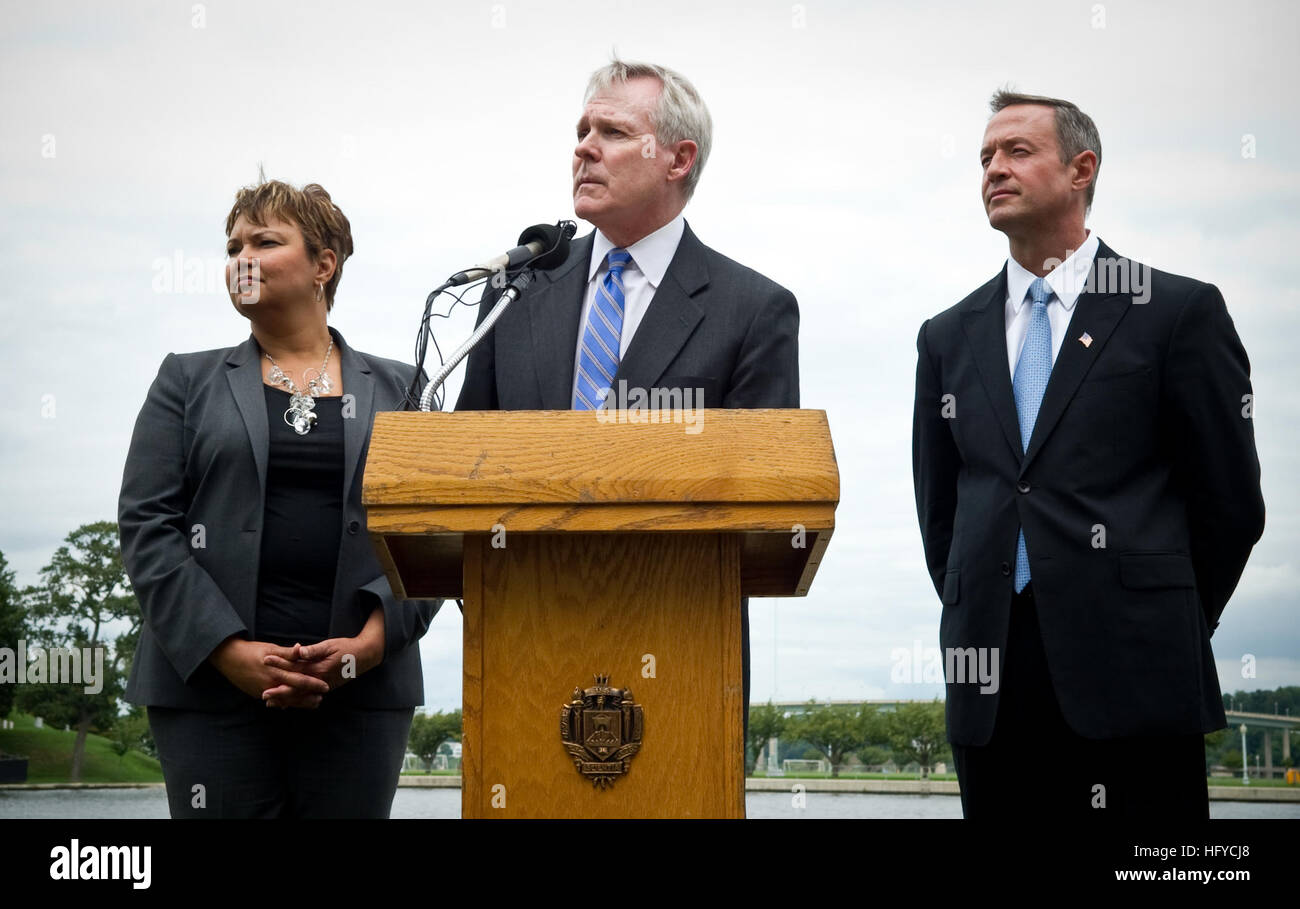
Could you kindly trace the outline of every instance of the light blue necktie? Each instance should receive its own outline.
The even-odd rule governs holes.
[[[620,359],[620,345],[625,303],[622,273],[633,257],[624,249],[615,248],[607,254],[608,270],[598,289],[589,312],[583,336],[573,406],[574,410],[597,410],[613,383]]]
[[[1042,278],[1036,278],[1027,292],[1033,303],[1028,331],[1014,372],[1013,385],[1023,451],[1027,450],[1052,367],[1052,345],[1051,328],[1046,306],[1053,292]],[[1030,580],[1030,570],[1024,533],[1022,527],[1018,539],[1014,582],[1015,592],[1020,593]]]

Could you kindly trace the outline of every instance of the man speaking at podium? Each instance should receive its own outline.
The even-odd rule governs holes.
[[[711,146],[712,120],[694,85],[670,68],[615,60],[591,75],[577,129],[572,171],[575,214],[597,229],[573,243],[565,263],[538,276],[521,301],[503,315],[489,338],[471,354],[455,410],[595,410],[610,391],[677,388],[700,408],[799,408],[798,305],[791,291],[701,244],[682,215],[697,185]],[[745,714],[749,699],[748,601],[742,601],[742,638]],[[490,312],[498,292],[489,284],[480,304],[479,323]]]

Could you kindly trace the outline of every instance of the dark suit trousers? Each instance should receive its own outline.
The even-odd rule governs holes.
[[[1095,740],[1079,736],[1063,720],[1047,666],[1031,583],[1020,595],[1013,595],[1008,641],[1002,659],[998,709],[993,736],[986,746],[951,745],[958,773],[964,817],[985,820],[1059,819],[1164,820],[1205,820],[1209,816],[1203,735],[1199,734]]]
[[[172,818],[388,818],[406,749],[414,708],[377,709],[331,704],[328,694],[317,709],[271,708],[253,700],[232,710],[211,712],[148,706],[148,717],[163,769]],[[202,786],[200,802],[194,786]]]

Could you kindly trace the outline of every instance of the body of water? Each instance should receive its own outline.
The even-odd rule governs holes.
[[[864,793],[805,793],[799,806],[789,792],[748,792],[745,800],[749,818],[774,819],[893,818],[961,818],[960,798],[944,795],[925,796]],[[163,788],[148,789],[50,790],[0,790],[0,818],[92,819],[97,818],[168,818],[168,807]],[[451,819],[460,817],[460,789],[398,788],[391,813],[393,818],[426,818]],[[1300,803],[1210,802],[1211,818],[1300,818]]]

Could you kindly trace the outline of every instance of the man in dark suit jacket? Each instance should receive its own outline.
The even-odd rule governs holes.
[[[493,334],[471,354],[456,410],[593,409],[607,391],[678,389],[699,407],[746,408],[798,408],[797,301],[788,290],[703,245],[681,214],[695,187],[711,145],[711,119],[695,88],[679,74],[662,67],[616,61],[593,74],[578,127],[573,169],[575,213],[598,228],[572,245],[567,261],[539,278],[497,323]],[[743,602],[744,701],[747,715],[749,683],[747,602]],[[480,305],[480,323],[497,297],[489,286]]]
[[[967,818],[1061,815],[1208,818],[1203,735],[1226,725],[1209,639],[1263,528],[1264,512],[1253,433],[1248,360],[1217,287],[1121,258],[1083,227],[1100,159],[1100,142],[1091,119],[1067,101],[998,92],[983,145],[983,195],[991,225],[1007,234],[1012,256],[999,274],[955,306],[925,322],[919,331],[913,446],[915,492],[928,569],[943,605],[940,634],[947,680],[947,720]]]

